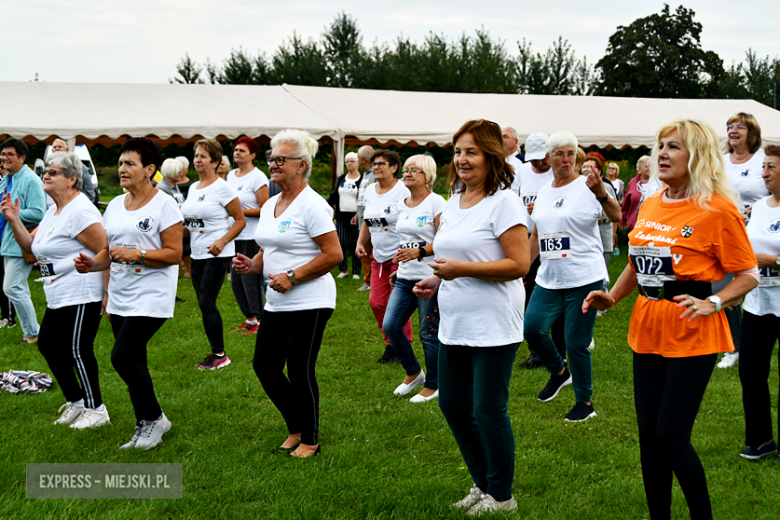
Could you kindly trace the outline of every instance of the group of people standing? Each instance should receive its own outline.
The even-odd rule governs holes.
[[[19,200],[20,177],[2,181],[3,251],[10,233],[19,251],[32,252],[40,265],[48,304],[37,343],[68,401],[58,422],[85,429],[110,422],[101,396],[92,344],[103,312],[109,313],[115,340],[111,362],[127,385],[136,418],[136,432],[124,448],[152,448],[172,426],[158,402],[147,364],[147,343],[172,314],[185,232],[190,238],[193,283],[212,352],[197,367],[211,370],[229,365],[216,300],[228,267],[233,273],[232,286],[246,321],[238,330],[257,336],[253,367],[262,386],[285,420],[288,436],[275,451],[302,458],[320,453],[319,391],[315,368],[325,328],[336,307],[336,284],[330,272],[339,265],[340,278],[348,276],[347,254],[353,254],[352,276],[358,278],[369,260],[371,308],[387,346],[380,362],[399,360],[406,376],[392,393],[403,397],[422,386],[409,402],[424,403],[437,399],[474,482],[467,496],[452,505],[473,514],[513,510],[514,437],[508,412],[509,386],[517,349],[524,338],[551,376],[537,399],[547,403],[572,384],[576,403],[564,419],[576,423],[594,418],[591,348],[597,310],[604,312],[638,290],[627,339],[633,353],[634,391],[643,479],[651,518],[669,518],[673,475],[678,478],[693,518],[712,518],[704,469],[691,443],[691,431],[719,353],[732,352],[734,330],[724,311],[745,299],[740,364],[748,448],[739,455],[754,460],[775,453],[767,378],[780,315],[780,146],[765,147],[760,170],[752,162],[761,146],[759,125],[748,114],[738,114],[728,122],[730,154],[723,158],[714,129],[698,121],[678,120],[659,129],[650,159],[640,161],[638,177],[627,185],[625,198],[638,209],[631,219],[627,267],[609,292],[608,261],[599,226],[627,218],[616,179],[602,178],[603,159],[582,153],[576,136],[564,131],[529,136],[524,159],[507,151],[507,131],[487,120],[468,121],[453,135],[454,155],[449,174],[449,199],[433,193],[437,164],[429,155],[414,155],[402,163],[396,151],[362,149],[346,158],[347,172],[339,177],[327,202],[307,184],[318,143],[303,131],[286,130],[273,137],[266,159],[278,195],[269,198],[267,177],[252,165],[259,151],[253,139],[241,138],[234,148],[235,169],[221,179],[222,145],[211,139],[196,143],[194,165],[200,177],[183,199],[174,184],[181,164],[164,165],[159,147],[147,138],[127,139],[120,152],[120,183],[127,193],[112,200],[102,217],[80,191],[81,167],[74,154],[52,153],[43,176],[43,189],[55,202],[32,231],[34,198]],[[414,356],[411,317],[416,308],[426,371]],[[11,156],[15,143],[0,145],[5,168],[16,175]],[[162,164],[164,179],[156,190],[150,180]],[[6,258],[6,276],[17,267]],[[729,177],[735,169],[745,187]]]

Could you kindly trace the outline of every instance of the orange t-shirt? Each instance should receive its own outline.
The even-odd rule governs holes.
[[[641,285],[653,285],[665,280],[700,281],[709,282],[721,280],[730,272],[745,270],[756,266],[757,262],[747,235],[743,217],[733,205],[719,196],[713,196],[709,211],[702,210],[691,200],[664,202],[660,192],[646,199],[640,209],[634,229],[629,233],[630,263]],[[733,343],[724,311],[705,316],[699,316],[692,322],[678,317],[685,311],[669,300],[651,300],[639,294],[632,314],[627,342],[635,352],[657,354],[667,357],[686,357],[733,351]]]

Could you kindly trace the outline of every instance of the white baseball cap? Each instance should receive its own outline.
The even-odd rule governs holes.
[[[549,136],[541,132],[537,132],[528,136],[525,143],[525,161],[536,160],[543,160],[547,154],[546,149],[546,142]]]

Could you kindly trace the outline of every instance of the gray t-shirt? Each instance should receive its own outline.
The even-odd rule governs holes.
[[[605,222],[599,225],[600,236],[604,253],[612,252],[614,247],[613,240],[613,230],[614,224],[607,219]],[[605,182],[604,185],[608,196],[614,200],[617,200],[613,186]]]

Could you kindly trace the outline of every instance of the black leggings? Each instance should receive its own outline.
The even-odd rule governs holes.
[[[111,318],[111,324],[115,338],[115,342],[111,356],[112,364],[118,374],[127,385],[134,411],[137,424],[142,420],[152,421],[160,417],[162,413],[155,394],[152,380],[148,369],[147,358],[147,343],[162,326],[167,318],[137,317],[125,317],[114,314]]]
[[[355,225],[351,225],[348,221],[336,220],[336,225],[337,233],[342,250],[343,258],[338,267],[340,272],[347,272],[348,266],[348,255],[352,254],[352,275],[361,275],[362,266],[361,259],[357,256],[356,249],[357,241],[359,234],[359,228]]]
[[[772,354],[775,344],[780,338],[780,317],[772,315],[757,316],[743,309],[739,369],[742,390],[746,429],[745,441],[747,446],[756,447],[773,439],[773,430],[770,392],[768,382]]]
[[[102,301],[69,306],[56,309],[47,308],[42,321],[37,344],[39,350],[44,357],[54,377],[60,386],[67,401],[72,403],[83,399],[87,408],[98,408],[102,403],[98,373],[98,365],[94,353],[94,342],[100,323]]]
[[[10,322],[15,322],[15,310],[12,303],[2,290],[2,286],[4,278],[4,263],[1,256],[0,259],[0,319],[7,320]]]
[[[712,515],[705,474],[701,463],[690,441],[692,428],[717,359],[717,354],[679,358],[665,358],[659,355],[634,353],[633,362],[635,403],[639,433],[641,466],[651,520],[670,519],[673,475],[677,477],[687,502],[692,520],[711,519]]]
[[[205,331],[211,347],[212,353],[216,354],[224,352],[223,329],[223,322],[216,304],[217,298],[223,283],[226,272],[231,261],[229,257],[222,258],[191,259],[191,273],[193,285],[196,293]]]
[[[258,331],[253,366],[265,392],[281,413],[290,434],[301,434],[301,443],[309,445],[318,445],[319,415],[319,390],[315,373],[315,367],[325,327],[333,313],[333,309],[313,309],[287,312],[270,312],[266,310]],[[286,360],[288,379],[283,372]]]
[[[249,273],[242,275],[236,273],[231,260],[230,264],[231,278],[231,286],[239,307],[242,313],[247,319],[251,317],[259,320],[262,318],[264,303],[264,279],[262,274],[253,274]],[[254,240],[235,240],[235,251],[245,255],[251,259],[255,257],[259,251],[259,247]]]

